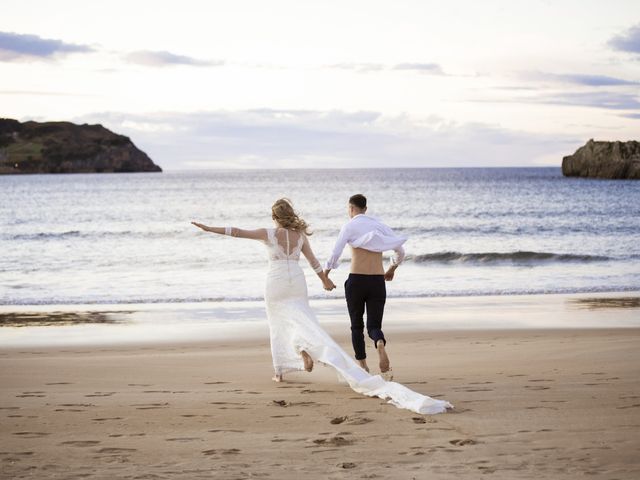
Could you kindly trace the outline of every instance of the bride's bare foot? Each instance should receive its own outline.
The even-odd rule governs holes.
[[[360,359],[362,360],[358,360],[359,365],[367,372],[369,372],[369,368],[366,362],[366,359]]]
[[[283,375],[281,374],[275,374],[272,378],[272,380],[279,383],[279,382],[283,382]]]
[[[386,352],[385,345],[383,341],[377,341],[377,349],[379,357],[379,365],[381,373],[389,372],[390,368],[390,361],[388,356]]]
[[[301,351],[301,353],[304,363],[304,368],[307,372],[311,372],[313,369],[314,364],[313,360],[306,351]]]

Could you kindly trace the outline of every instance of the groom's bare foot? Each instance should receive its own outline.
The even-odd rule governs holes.
[[[385,346],[383,341],[378,341],[377,345],[377,349],[379,357],[379,366],[382,373],[388,372],[390,369],[390,361],[388,356],[386,352]]]
[[[273,381],[279,383],[284,381],[283,376],[282,374],[275,374],[272,378]]]
[[[306,351],[301,351],[301,353],[304,363],[304,368],[307,372],[311,372],[313,369],[314,364],[313,360],[310,356]]]
[[[359,365],[367,372],[369,372],[369,368],[366,362],[366,359],[360,359],[362,360],[358,360]]]

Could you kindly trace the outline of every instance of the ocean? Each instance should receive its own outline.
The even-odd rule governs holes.
[[[25,305],[253,301],[262,299],[267,264],[265,247],[258,242],[205,233],[190,224],[192,220],[214,226],[271,227],[270,205],[279,197],[288,197],[312,228],[311,244],[320,262],[326,261],[341,225],[347,221],[347,197],[361,192],[369,198],[369,212],[409,238],[406,244],[407,258],[387,287],[388,297],[426,297],[628,291],[640,290],[640,182],[563,178],[559,168],[467,168],[459,169],[210,170],[155,173],[0,176],[0,305]],[[341,267],[331,273],[339,289],[326,293],[311,269],[305,264],[311,298],[340,298],[351,252],[346,248]]]

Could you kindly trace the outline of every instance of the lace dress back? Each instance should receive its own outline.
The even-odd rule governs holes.
[[[273,261],[276,260],[292,260],[298,262],[304,241],[303,233],[293,232],[283,228],[279,228],[277,229],[267,229],[268,239],[267,244],[269,248],[269,259]]]

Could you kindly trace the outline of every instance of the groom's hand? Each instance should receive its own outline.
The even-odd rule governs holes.
[[[385,272],[384,277],[386,281],[391,281],[393,280],[396,268],[395,267],[391,267]]]

